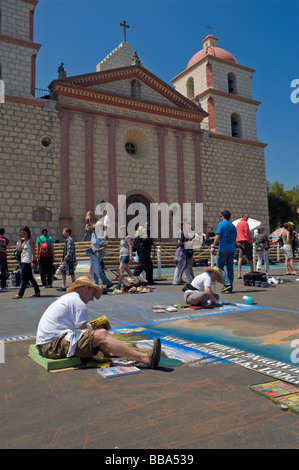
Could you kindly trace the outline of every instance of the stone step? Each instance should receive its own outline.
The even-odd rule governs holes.
[[[156,249],[152,256],[154,267],[157,267],[157,247],[161,246],[161,259],[162,267],[175,267],[174,257],[176,250],[176,244],[173,242],[156,242]],[[119,240],[109,241],[107,249],[107,254],[105,257],[105,265],[108,268],[119,268]],[[79,261],[87,261],[90,259],[90,255],[86,254],[86,250],[90,248],[91,246],[89,241],[85,242],[75,242],[77,263]],[[19,266],[14,256],[15,248],[12,246],[7,248],[8,270],[11,272]],[[194,258],[198,264],[198,258],[207,258],[210,263],[210,249],[206,246],[194,250]],[[54,245],[55,259],[56,263],[60,263],[63,253],[64,243],[55,243]],[[276,245],[272,245],[270,249],[269,259],[274,262],[277,260],[277,249]],[[284,253],[280,248],[280,259],[283,264],[284,262]],[[298,254],[296,255],[295,261],[299,259]]]

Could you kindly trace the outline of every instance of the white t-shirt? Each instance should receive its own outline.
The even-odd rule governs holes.
[[[81,330],[80,327],[88,320],[88,316],[86,304],[81,299],[77,292],[72,292],[62,296],[49,306],[42,316],[38,326],[36,340],[36,345],[44,344],[54,340],[66,333],[65,339],[70,342],[70,347],[67,356],[68,357],[72,356],[76,348],[76,344],[86,330]]]
[[[199,291],[204,292],[204,288],[206,287],[210,287],[212,290],[212,279],[208,273],[206,272],[203,273],[197,276],[192,280],[191,285]],[[185,292],[193,292],[192,290],[188,290]]]
[[[107,215],[105,215],[104,218],[103,225],[106,227],[110,227],[110,217]]]

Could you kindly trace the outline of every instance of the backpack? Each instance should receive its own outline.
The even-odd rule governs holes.
[[[124,286],[125,290],[129,290],[132,287],[136,287],[143,286],[147,285],[147,281],[145,281],[139,276],[126,276],[122,278],[122,283]]]
[[[265,273],[259,272],[252,272],[245,274],[243,277],[243,282],[244,286],[254,286],[255,281],[267,282],[267,276]]]
[[[39,246],[39,252],[40,258],[47,258],[51,256],[51,251],[46,239],[46,241],[45,242],[41,242],[41,244]]]

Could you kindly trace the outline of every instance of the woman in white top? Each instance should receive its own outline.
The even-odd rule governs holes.
[[[17,295],[12,298],[15,299],[19,299],[23,297],[24,293],[29,282],[31,282],[35,292],[29,297],[40,297],[40,290],[34,277],[32,271],[36,267],[35,250],[35,240],[31,236],[31,232],[29,227],[25,226],[20,229],[20,233],[21,239],[18,245],[18,250],[21,251],[21,263],[22,269],[21,286]]]
[[[286,275],[296,275],[298,274],[294,266],[294,255],[292,247],[292,237],[291,233],[293,228],[293,224],[292,222],[288,222],[284,224],[285,231],[282,234],[283,245],[282,249],[285,255]]]
[[[120,243],[120,254],[119,258],[120,262],[119,271],[119,286],[122,282],[122,280],[124,276],[125,270],[129,276],[132,276],[132,273],[130,269],[129,263],[132,262],[132,248],[133,244],[132,239],[128,236],[126,236],[126,227],[121,225],[120,230],[120,236],[121,234]]]

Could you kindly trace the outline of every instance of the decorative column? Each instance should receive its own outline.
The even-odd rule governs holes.
[[[202,199],[202,172],[201,165],[200,144],[200,134],[196,133],[195,133],[191,135],[193,140],[194,146],[194,154],[195,184],[196,202],[201,203],[199,202],[203,202]]]
[[[183,141],[184,133],[181,131],[175,131],[176,140],[177,152],[177,173],[178,195],[178,203],[179,203],[182,210],[183,206],[183,203],[185,203],[185,192],[184,169],[184,164],[183,145]]]
[[[119,123],[115,120],[111,119],[107,119],[106,124],[108,127],[108,185],[109,203],[113,205],[116,212],[117,210],[117,195],[116,172],[116,127]]]
[[[84,115],[83,120],[85,123],[85,197],[86,211],[94,211],[94,175],[93,177],[94,169],[94,162],[93,139],[93,131],[94,117],[90,115]]]
[[[156,132],[158,136],[158,152],[159,186],[159,202],[166,202],[166,177],[165,156],[165,151],[164,138],[167,132],[167,130],[161,127],[157,127]]]
[[[207,101],[208,107],[208,114],[209,112],[208,120],[209,130],[212,131],[216,131],[215,111],[215,103],[213,97],[210,96]]]
[[[60,211],[61,211],[59,219],[60,221],[60,226],[66,225],[68,221],[73,218],[70,215],[70,195],[69,172],[69,128],[70,114],[68,111],[59,113],[59,117],[61,118],[61,175],[60,206]]]
[[[213,88],[213,80],[212,65],[209,60],[206,65],[206,74],[207,88]]]

